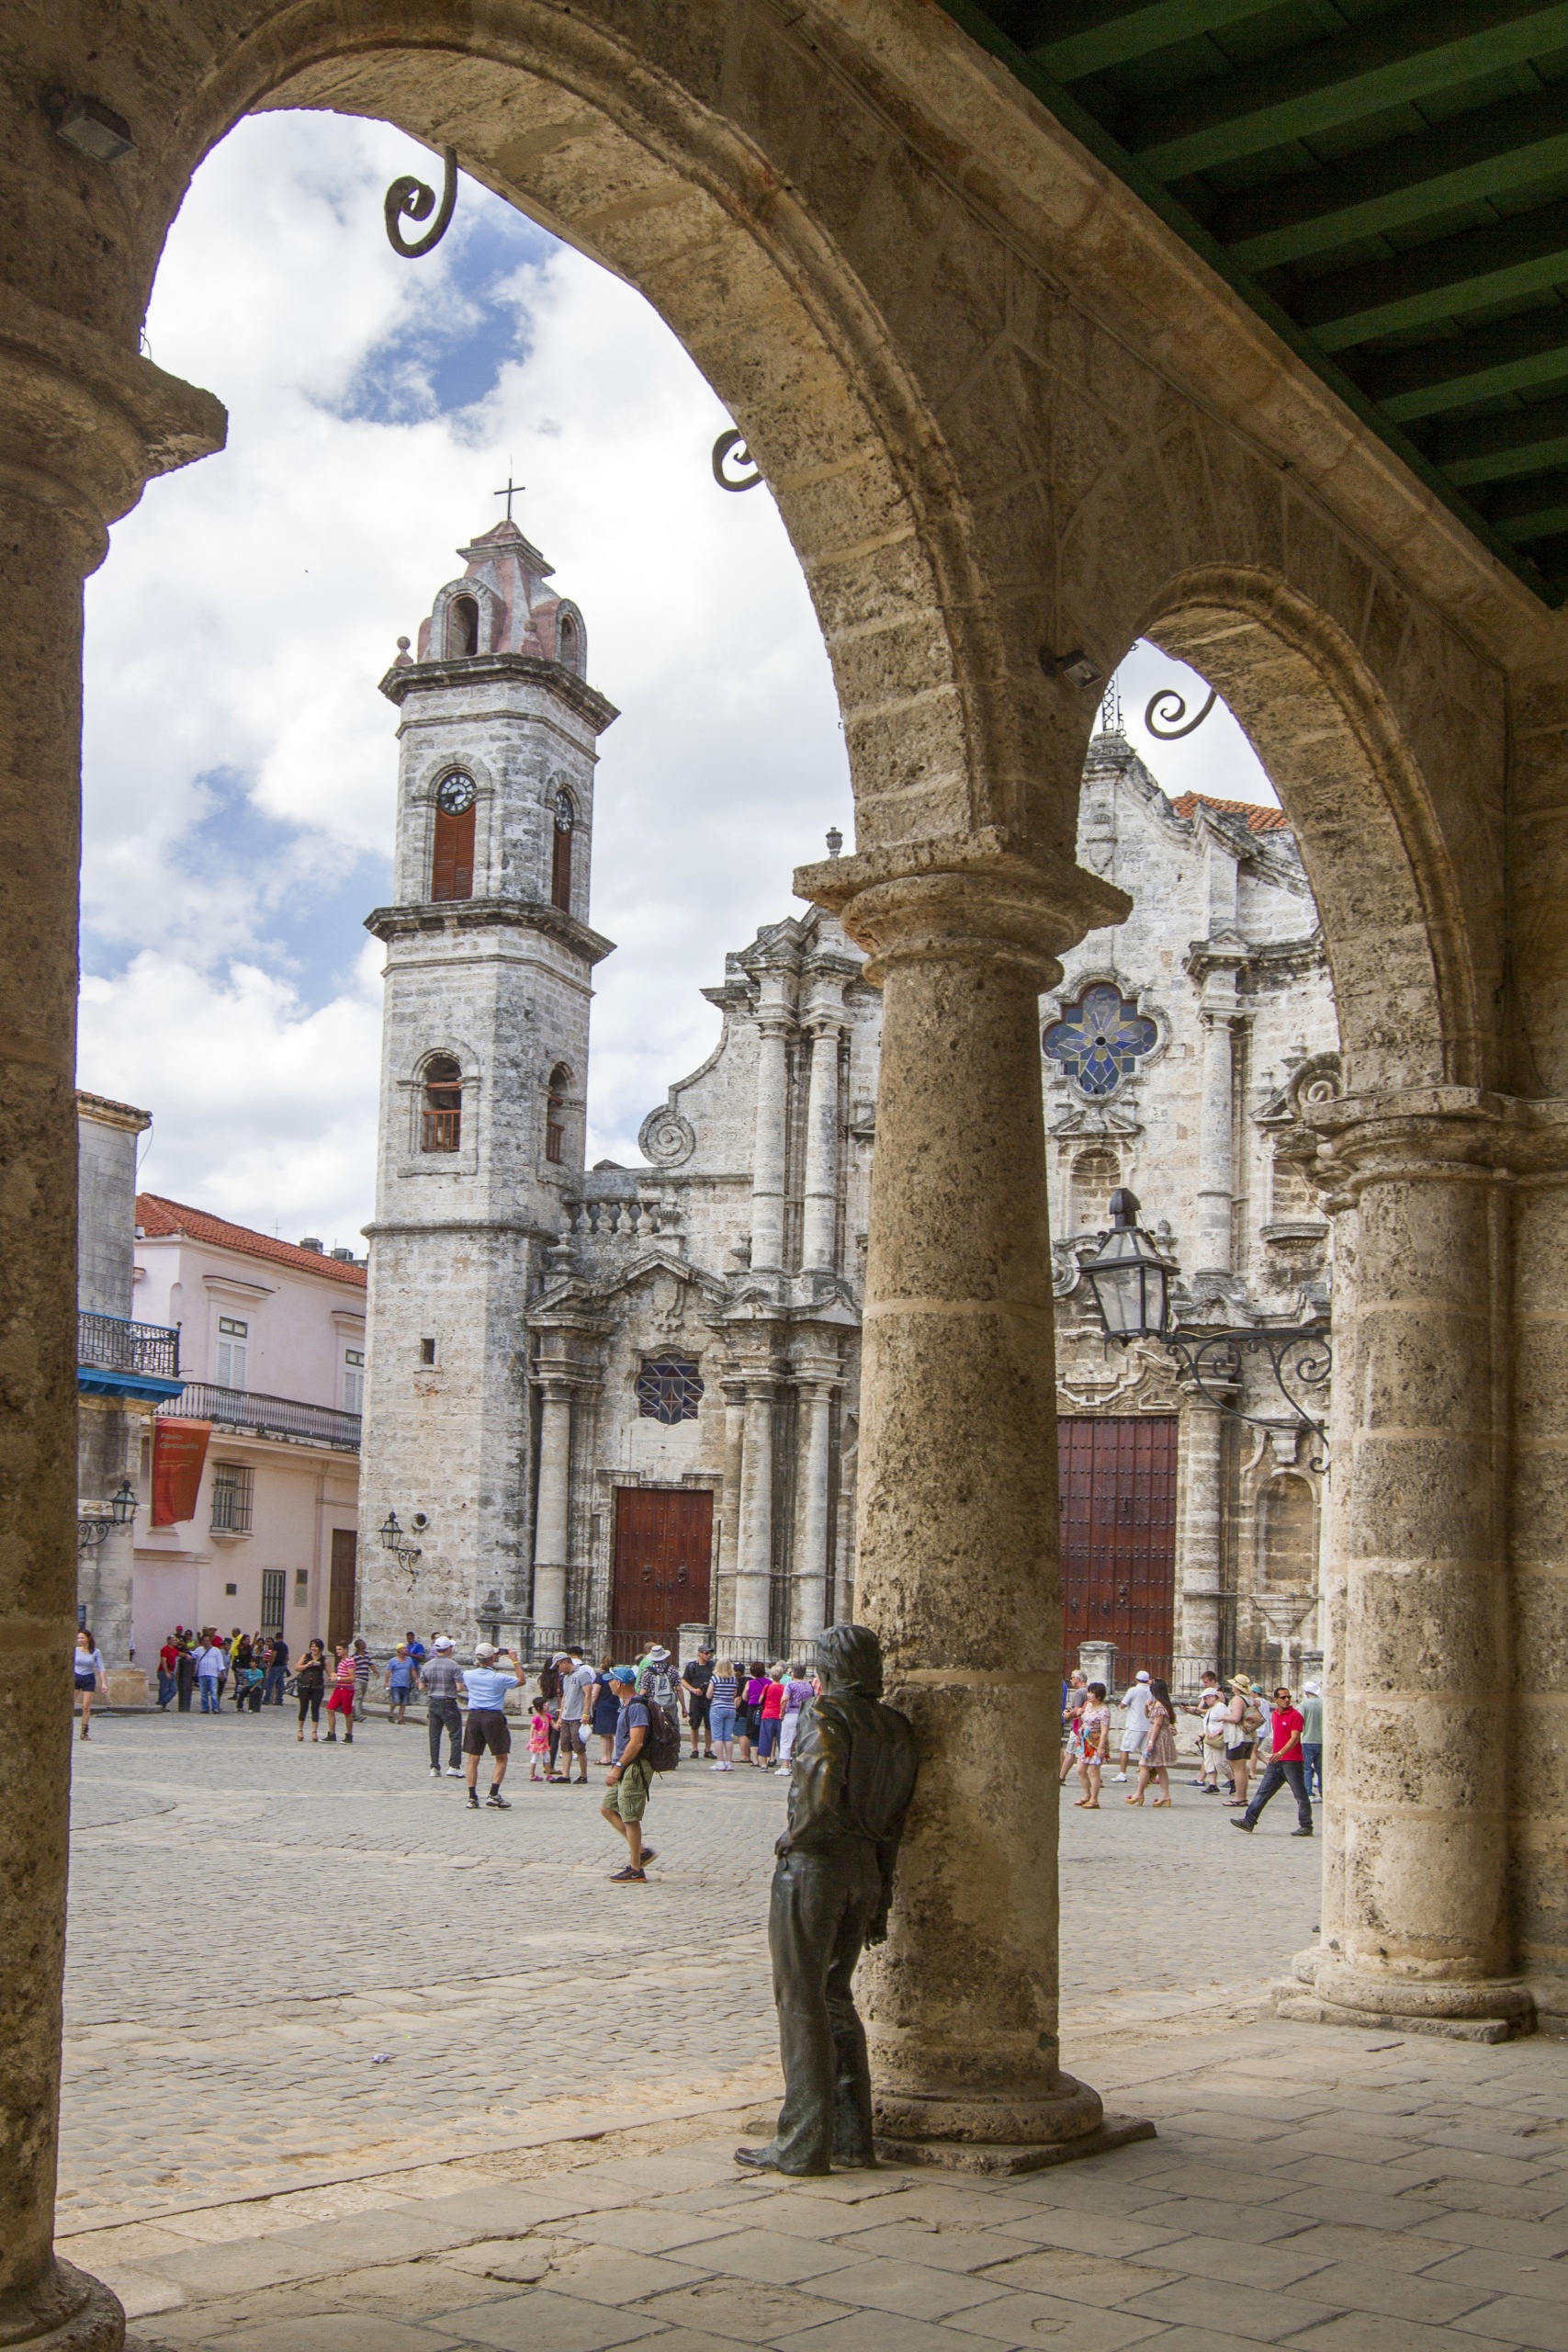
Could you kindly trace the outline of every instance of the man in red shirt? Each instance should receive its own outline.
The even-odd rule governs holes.
[[[1306,1789],[1303,1747],[1303,1717],[1292,1703],[1291,1691],[1282,1686],[1273,1692],[1273,1712],[1270,1719],[1271,1754],[1261,1781],[1246,1811],[1232,1821],[1232,1826],[1251,1833],[1258,1815],[1280,1786],[1288,1783],[1296,1798],[1299,1826],[1291,1835],[1309,1838],[1314,1834],[1310,1799]]]

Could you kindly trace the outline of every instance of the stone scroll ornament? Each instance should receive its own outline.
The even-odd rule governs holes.
[[[694,1151],[696,1139],[694,1129],[683,1116],[667,1108],[660,1108],[649,1114],[639,1131],[638,1145],[646,1159],[662,1167],[672,1168],[689,1159]]]
[[[853,2001],[852,1978],[863,1948],[886,1941],[896,1860],[919,1770],[916,1734],[908,1717],[881,1701],[884,1679],[881,1645],[870,1630],[851,1624],[829,1628],[818,1648],[821,1694],[802,1709],[795,1750],[786,1827],[776,1842],[768,1930],[786,2092],[773,2139],[763,2147],[737,2149],[735,2161],[745,2168],[806,2177],[876,2165],[870,2071],[864,2030]]]

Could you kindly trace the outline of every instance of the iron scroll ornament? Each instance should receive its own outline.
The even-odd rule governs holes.
[[[434,189],[412,175],[398,177],[389,187],[384,201],[384,216],[389,240],[394,250],[403,258],[422,258],[438,244],[451,223],[457,189],[457,163],[456,148],[443,148],[444,185],[438,211]],[[405,242],[400,226],[402,218],[423,222],[434,209],[437,213],[433,226],[421,239]]]
[[[711,461],[714,479],[719,487],[728,492],[740,493],[761,485],[763,480],[761,470],[756,469],[743,435],[739,429],[729,428],[719,435],[714,444]],[[753,470],[744,478],[733,479],[725,471],[726,462],[732,455],[739,465],[753,467]]]
[[[1244,1357],[1266,1357],[1276,1387],[1299,1426],[1311,1430],[1318,1445],[1311,1468],[1320,1472],[1327,1466],[1327,1433],[1324,1421],[1307,1408],[1307,1401],[1320,1408],[1333,1372],[1330,1326],[1325,1323],[1288,1329],[1261,1327],[1209,1331],[1172,1325],[1161,1336],[1161,1344],[1175,1357],[1181,1372],[1209,1404],[1229,1417],[1269,1430],[1278,1424],[1244,1412],[1215,1388],[1232,1391],[1240,1384]]]
[[[1191,735],[1206,719],[1218,699],[1217,690],[1211,688],[1204,702],[1192,718],[1187,718],[1187,701],[1176,688],[1167,687],[1152,696],[1145,709],[1145,723],[1150,734],[1160,741],[1174,741]]]

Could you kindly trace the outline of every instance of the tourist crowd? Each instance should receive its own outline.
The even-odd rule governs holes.
[[[1141,1669],[1122,1700],[1118,1770],[1111,1778],[1123,1783],[1136,1771],[1136,1785],[1124,1802],[1142,1807],[1152,1786],[1155,1808],[1170,1804],[1169,1771],[1177,1761],[1176,1732],[1178,1713],[1199,1719],[1199,1769],[1194,1783],[1203,1794],[1224,1798],[1238,1815],[1232,1826],[1248,1832],[1280,1787],[1289,1786],[1297,1806],[1297,1838],[1314,1835],[1312,1800],[1323,1796],[1323,1700],[1318,1683],[1306,1681],[1300,1708],[1284,1684],[1267,1692],[1248,1677],[1237,1674],[1224,1683],[1216,1671],[1205,1671],[1196,1701],[1177,1702],[1165,1680]],[[1106,1686],[1075,1668],[1063,1687],[1063,1783],[1075,1770],[1084,1792],[1076,1802],[1081,1809],[1098,1809],[1111,1750],[1112,1712]]]

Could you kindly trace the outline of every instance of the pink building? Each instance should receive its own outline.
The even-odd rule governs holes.
[[[354,1631],[359,1445],[364,1382],[366,1270],[347,1252],[325,1253],[318,1240],[293,1245],[151,1193],[136,1196],[135,1315],[140,1322],[177,1328],[183,1396],[159,1408],[157,1432],[142,1440],[133,1567],[133,1617],[138,1661],[151,1664],[159,1642],[175,1624],[284,1631],[294,1653],[312,1635],[345,1641]],[[203,1453],[198,1424],[209,1428]]]

